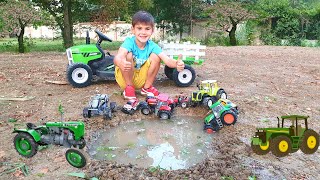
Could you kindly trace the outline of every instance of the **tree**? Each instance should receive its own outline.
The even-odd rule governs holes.
[[[26,1],[7,0],[7,2],[0,3],[0,15],[2,19],[2,28],[4,32],[13,33],[17,34],[19,47],[18,49],[20,53],[24,53],[25,52],[24,41],[24,37],[25,27],[31,24],[36,24],[41,22],[42,18],[40,11],[36,9],[32,6],[30,2]]]
[[[219,0],[213,5],[206,9],[210,18],[208,22],[208,25],[211,31],[224,31],[228,32],[229,36],[230,45],[235,46],[237,45],[236,35],[237,25],[247,20],[256,18],[256,16],[254,12],[244,6],[249,4],[245,1],[225,0]]]
[[[60,27],[63,39],[63,43],[65,48],[71,47],[73,44],[73,27],[72,10],[72,6],[75,0],[33,0],[34,3],[38,6],[50,13],[53,17],[58,25]]]
[[[159,25],[159,27],[163,29],[163,31],[166,29],[170,29],[175,33],[179,33],[180,35],[180,40],[182,37],[182,33],[188,31],[190,34],[191,30],[191,26],[194,15],[194,12],[196,12],[196,10],[192,11],[192,9],[197,9],[198,5],[202,2],[198,0],[174,0],[176,1],[168,0],[162,0],[160,1],[154,1],[154,6],[153,11],[152,11],[155,16],[156,21]]]

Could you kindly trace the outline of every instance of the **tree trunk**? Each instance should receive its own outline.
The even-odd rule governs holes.
[[[64,16],[63,17],[63,23],[64,27],[60,30],[62,30],[62,34],[64,43],[64,47],[67,48],[71,47],[73,44],[73,29],[72,14],[71,9],[72,5],[71,0],[63,0],[63,12]]]
[[[24,43],[24,38],[23,40],[24,35],[25,27],[21,20],[19,19],[20,28],[20,32],[18,36],[18,45],[19,45],[18,49],[19,53],[23,53],[25,52]]]
[[[229,32],[230,45],[232,46],[236,46],[237,45],[236,36],[235,37],[236,33],[236,30],[237,26],[235,25],[234,27],[234,24]]]

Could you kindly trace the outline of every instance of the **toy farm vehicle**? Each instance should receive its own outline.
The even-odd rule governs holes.
[[[279,124],[280,119],[278,118],[278,128],[257,128],[257,131],[252,139],[251,145],[252,151],[259,155],[265,155],[271,150],[272,154],[278,157],[282,157],[295,152],[300,149],[303,153],[307,154],[311,154],[316,152],[319,146],[319,134],[313,130],[308,128],[308,124],[307,120],[309,116],[293,115],[286,116],[281,116],[281,125]],[[302,128],[301,124],[304,124],[306,127]]]
[[[149,115],[151,113],[155,113],[161,119],[170,119],[172,114],[172,112],[175,106],[174,100],[168,97],[170,96],[166,94],[160,94],[156,97],[152,96],[148,96],[146,99],[146,104],[148,105],[142,105],[141,108],[141,113],[145,115]]]
[[[194,103],[197,103],[202,104],[206,106],[211,109],[210,106],[214,103],[221,98],[226,99],[227,99],[227,95],[225,91],[221,88],[218,85],[216,80],[204,80],[206,81],[201,81],[201,83],[197,85],[197,86],[199,90],[192,93],[192,97],[191,101]]]
[[[199,44],[201,43],[194,44],[190,44],[186,43],[182,44],[178,43],[172,43],[174,42],[169,43],[165,41],[161,42],[159,42],[159,45],[166,54],[170,57],[176,60],[181,53],[183,55],[182,60],[184,62],[185,66],[184,70],[180,72],[178,72],[175,68],[171,68],[165,65],[164,70],[166,76],[171,80],[173,80],[176,85],[182,87],[187,87],[191,85],[194,81],[196,77],[196,73],[192,65],[201,65],[204,61],[205,60],[200,58],[205,56],[205,51],[201,51],[206,49],[206,47],[202,45]]]
[[[113,61],[114,57],[109,52],[105,53],[100,45],[103,41],[107,41],[111,42],[113,41],[96,29],[95,31],[98,36],[98,40],[96,44],[90,44],[90,39],[89,34],[87,31],[86,44],[84,45],[74,46],[67,49],[66,52],[68,59],[67,78],[70,84],[75,87],[80,88],[88,86],[92,83],[93,75],[105,79],[115,79],[114,74],[115,67]]]
[[[209,115],[205,117],[204,124],[204,130],[206,130],[208,134],[209,133],[216,132],[221,129],[224,125],[228,126],[236,123],[238,116],[238,110],[236,105],[230,101],[226,99],[220,99],[210,106],[210,108],[212,111]]]
[[[70,165],[75,166],[73,167],[81,168],[85,166],[87,161],[83,153],[77,149],[82,149],[85,147],[86,143],[84,139],[85,127],[84,122],[48,122],[43,125],[37,126],[31,123],[26,123],[27,129],[14,129],[13,133],[18,133],[14,138],[14,146],[16,150],[20,155],[24,157],[29,158],[33,157],[37,152],[39,146],[52,144],[57,145],[63,146],[72,149],[68,149],[65,154],[66,159]]]
[[[111,119],[112,117],[112,112],[114,112],[116,108],[116,102],[110,102],[110,106],[108,106],[109,99],[108,95],[104,94],[96,94],[96,95],[92,97],[90,102],[89,103],[89,107],[85,107],[83,110],[83,117],[88,118],[89,118],[96,115],[103,115],[104,119]]]

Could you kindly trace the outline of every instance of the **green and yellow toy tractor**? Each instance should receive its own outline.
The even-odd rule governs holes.
[[[221,98],[223,99],[227,99],[227,93],[222,88],[218,86],[218,84],[216,80],[205,80],[198,84],[197,86],[199,90],[194,92],[192,92],[191,103],[196,104],[202,104],[208,107],[208,108],[217,101]]]
[[[290,153],[294,153],[300,149],[303,153],[307,154],[311,154],[316,152],[319,146],[319,134],[313,130],[308,128],[308,124],[307,120],[310,116],[294,115],[290,115],[286,116],[281,116],[281,127],[280,124],[280,119],[278,118],[278,128],[257,128],[257,131],[252,139],[251,146],[253,152],[259,155],[264,155],[271,151],[275,156],[280,157],[284,157]],[[291,125],[287,128],[285,124],[291,121]],[[301,125],[304,124],[304,127]]]
[[[37,152],[38,146],[42,146],[51,144],[63,146],[69,148],[65,154],[66,159],[70,165],[75,166],[73,167],[81,168],[85,166],[87,161],[85,155],[78,149],[82,149],[85,147],[86,143],[84,139],[85,126],[83,122],[48,122],[43,125],[37,126],[32,123],[26,123],[27,129],[19,129],[15,128],[13,132],[18,134],[14,138],[13,142],[16,150],[20,155],[24,157],[29,158],[33,157]]]

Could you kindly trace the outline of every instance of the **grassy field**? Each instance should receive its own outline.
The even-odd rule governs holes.
[[[25,38],[24,40],[24,44],[26,48],[26,52],[44,52],[55,51],[62,52],[66,50],[63,46],[63,40],[61,39],[33,39]],[[0,53],[3,52],[18,52],[18,42],[17,38],[0,38]],[[111,42],[107,42],[103,41],[101,45],[104,50],[117,50],[120,46],[122,42],[118,41]],[[74,45],[78,45],[85,44],[85,38],[80,39],[78,39],[80,38],[74,39]],[[95,41],[91,39],[91,44],[95,43]]]

